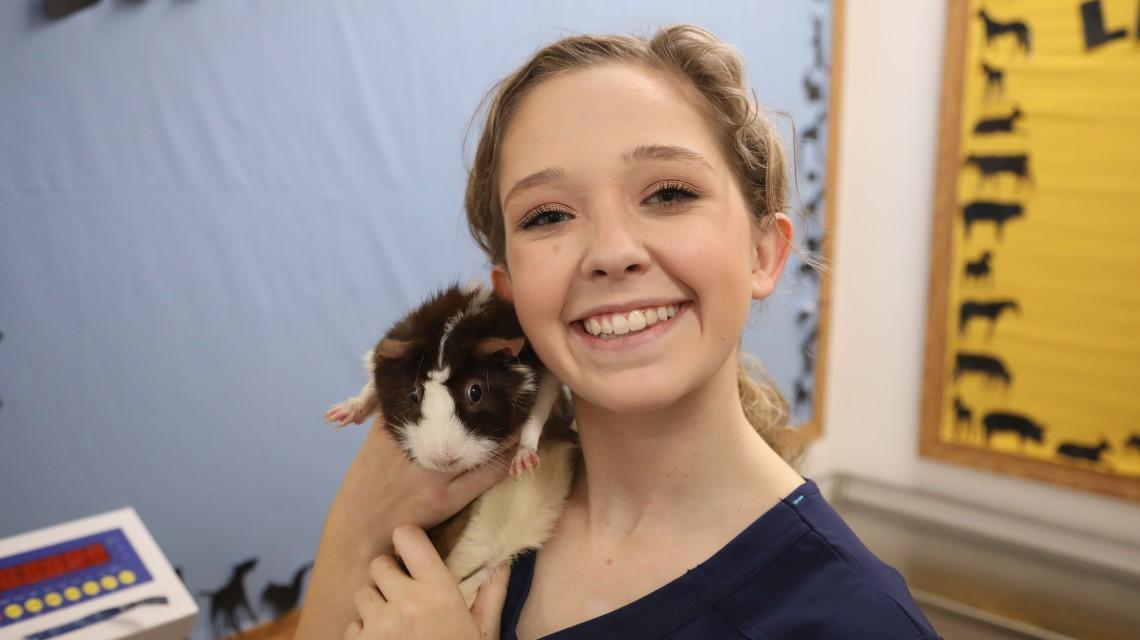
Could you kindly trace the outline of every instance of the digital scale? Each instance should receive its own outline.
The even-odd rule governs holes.
[[[0,539],[0,640],[44,640],[58,637],[64,640],[180,640],[187,637],[199,608],[132,507],[129,507],[2,539]]]

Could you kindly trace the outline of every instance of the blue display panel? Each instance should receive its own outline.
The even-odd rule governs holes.
[[[0,628],[59,610],[151,581],[152,577],[120,528],[107,531],[0,558]]]

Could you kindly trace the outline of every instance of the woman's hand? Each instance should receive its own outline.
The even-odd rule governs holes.
[[[362,445],[347,471],[327,516],[305,600],[295,640],[325,640],[343,633],[346,626],[357,617],[352,605],[352,594],[357,587],[371,582],[367,567],[374,557],[393,552],[391,532],[400,525],[411,524],[427,530],[452,516],[486,490],[506,477],[515,442],[509,442],[499,457],[485,465],[461,474],[439,472],[426,469],[408,460],[380,417],[371,425]]]
[[[374,584],[360,588],[354,594],[354,603],[360,619],[350,624],[344,635],[345,640],[412,639],[481,639],[498,638],[501,614],[509,578],[509,567],[502,568],[480,588],[471,610],[467,609],[456,579],[450,572],[422,529],[412,526],[401,526],[393,532],[393,542],[410,575],[404,573],[392,556],[383,554],[372,561],[369,570]]]

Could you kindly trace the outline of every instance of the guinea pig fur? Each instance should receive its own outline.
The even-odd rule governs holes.
[[[410,460],[426,468],[449,472],[466,471],[488,462],[504,450],[518,433],[518,449],[510,466],[511,478],[499,483],[454,516],[427,533],[455,576],[469,606],[478,588],[498,566],[525,550],[540,547],[554,529],[568,494],[579,447],[571,424],[573,410],[558,381],[543,365],[525,339],[513,307],[474,278],[465,285],[454,284],[435,293],[393,325],[364,359],[370,378],[358,395],[335,405],[325,414],[326,421],[359,424],[376,412]]]

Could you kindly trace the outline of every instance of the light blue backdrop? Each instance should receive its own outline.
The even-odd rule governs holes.
[[[829,6],[822,1],[412,2],[265,0],[107,0],[57,23],[43,20],[39,0],[6,0],[0,6],[0,403],[0,537],[127,505],[134,506],[193,591],[215,589],[228,578],[232,564],[252,555],[262,560],[246,582],[252,598],[314,555],[327,505],[362,435],[361,430],[333,432],[321,423],[322,411],[363,384],[360,356],[394,320],[436,286],[488,270],[466,230],[462,209],[466,164],[477,138],[477,122],[464,149],[466,127],[484,92],[544,43],[579,32],[650,32],[655,25],[685,20],[704,26],[744,52],[753,86],[767,106],[791,114],[800,129],[816,123],[827,97],[809,101],[804,76],[827,87],[813,47],[813,16],[821,16],[826,47]],[[761,358],[789,396],[804,370],[799,346],[812,323],[796,324],[795,314],[814,305],[819,287],[798,275],[800,261],[793,255],[776,296],[754,309],[745,348]],[[822,183],[823,155],[807,147],[799,158],[801,198],[811,200]],[[799,240],[823,227],[806,228],[796,219]],[[202,615],[195,637],[209,636]]]

